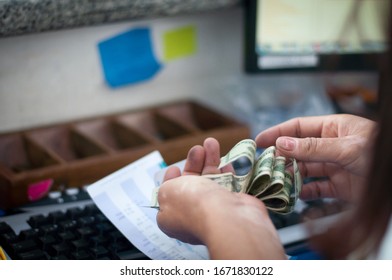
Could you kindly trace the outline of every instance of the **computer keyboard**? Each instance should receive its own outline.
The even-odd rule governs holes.
[[[71,259],[75,260],[82,259],[118,259],[122,260],[139,259],[149,259],[130,243],[112,224],[90,200],[89,202],[83,205],[75,206],[70,206],[63,210],[57,210],[52,206],[53,210],[43,214],[23,215],[27,225],[18,233],[12,225],[12,217],[4,218],[0,220],[0,244],[11,259],[25,260],[32,259]]]
[[[56,199],[47,199],[19,209],[0,218],[0,245],[6,253],[10,259],[23,260],[46,259],[50,260],[67,259],[76,260],[80,259],[101,260],[136,260],[141,259],[148,260],[149,258],[136,248],[122,234],[102,213],[88,196],[86,191],[80,190],[79,194],[70,196],[66,195]],[[307,238],[307,234],[302,225],[303,216],[299,211],[286,215],[281,215],[271,212],[270,216],[288,253],[292,253],[299,248],[303,248]],[[306,206],[302,206],[302,212],[306,212]]]
[[[76,260],[81,259],[99,260],[118,259],[122,260],[145,259],[150,259],[132,245],[110,221],[102,213],[93,202],[84,188],[67,189],[58,195],[45,198],[20,208],[9,211],[0,219],[0,245],[10,259],[22,260],[33,259],[47,259],[51,260],[64,259]]]

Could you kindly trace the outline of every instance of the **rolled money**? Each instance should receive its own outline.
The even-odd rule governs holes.
[[[220,164],[218,168],[221,168],[237,160],[242,157],[248,158],[251,162],[252,167],[255,158],[256,148],[256,144],[253,140],[249,139],[245,139],[237,143],[226,155],[221,158]]]
[[[258,159],[255,158],[256,150],[256,145],[254,141],[250,139],[245,139],[236,144],[226,155],[222,157],[219,167],[222,167],[237,160],[242,157],[247,157],[252,165],[250,171],[241,177],[231,173],[225,173],[225,177],[222,184],[226,189],[237,192],[245,192],[257,197],[265,203],[266,207],[272,211],[283,214],[293,212],[296,201],[302,188],[302,179],[295,159],[290,159],[290,164],[287,164],[285,156],[275,156],[276,146],[270,146],[260,155]],[[218,183],[222,181],[216,179],[221,174],[214,174],[213,177]],[[289,170],[292,166],[294,177]],[[231,176],[232,180],[229,179]]]
[[[235,191],[233,184],[233,174],[228,172],[229,173],[217,174],[210,174],[204,175],[202,176],[210,179],[216,182],[220,185],[222,186],[229,191],[233,192],[234,191]]]
[[[284,185],[280,192],[275,194],[265,196],[260,198],[264,202],[266,207],[272,211],[284,214],[285,213],[289,213],[293,211],[295,205],[295,201],[289,196],[294,189],[293,182],[293,177],[290,172],[286,170],[284,173],[285,176],[284,181]]]
[[[245,192],[248,186],[251,179],[252,171],[255,159],[256,147],[256,143],[251,139],[244,139],[236,144],[226,155],[221,158],[220,164],[218,168],[221,168],[236,161],[237,160],[243,157],[247,158],[250,162],[252,168],[249,172],[244,175],[236,175],[231,172],[232,180],[232,191],[239,192]]]
[[[226,155],[222,157],[219,166],[221,168],[236,161],[242,157],[249,159],[251,167],[245,175],[239,175],[229,172],[218,174],[205,174],[203,176],[216,182],[229,191],[234,192],[241,192],[248,193],[263,201],[268,209],[275,212],[285,214],[292,212],[299,197],[302,187],[302,180],[297,163],[295,159],[291,159],[289,164],[286,163],[286,158],[282,156],[275,156],[276,149],[274,146],[268,147],[256,160],[256,143],[250,139],[246,139],[237,143]],[[159,207],[157,198],[158,188],[153,190],[152,199],[152,207]],[[291,168],[293,173],[290,172]]]
[[[269,186],[271,177],[272,177],[273,168],[275,160],[275,147],[271,146],[266,149],[259,157],[256,162],[255,166],[253,167],[253,171],[251,183],[247,191],[247,193],[254,195],[260,194]]]

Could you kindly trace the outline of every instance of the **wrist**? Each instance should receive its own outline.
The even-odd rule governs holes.
[[[277,233],[268,215],[268,213],[263,203],[257,199],[249,195],[226,192],[225,194],[221,193],[219,199],[223,203],[215,202],[205,217],[203,225],[203,232],[201,241],[208,247],[211,259],[285,259],[284,251]],[[212,202],[206,202],[205,205],[211,205]],[[214,199],[211,195],[208,199]],[[220,205],[225,205],[225,207],[220,207]]]

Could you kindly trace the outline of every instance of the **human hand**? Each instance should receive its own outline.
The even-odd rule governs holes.
[[[207,246],[212,259],[276,259],[285,258],[284,251],[274,226],[269,218],[268,212],[263,203],[259,200],[247,194],[230,192],[213,181],[200,175],[232,171],[231,165],[220,170],[218,168],[220,161],[219,143],[214,138],[207,138],[202,146],[195,146],[189,151],[183,173],[176,167],[168,168],[158,194],[160,209],[157,215],[157,221],[159,228],[169,236],[191,244],[203,244]]]
[[[220,159],[221,159],[219,142],[213,138],[208,138],[204,140],[203,146],[199,145],[193,146],[189,151],[185,163],[184,169],[182,173],[177,167],[170,167],[165,174],[164,181],[176,177],[183,175],[197,175],[216,174],[228,172],[235,172],[230,164],[219,169]]]
[[[202,224],[201,223],[190,221],[189,217],[195,208],[195,204],[199,199],[204,201],[203,197],[216,189],[220,191],[227,192],[223,188],[207,178],[195,177],[207,174],[217,174],[224,172],[232,171],[231,166],[225,167],[221,170],[218,168],[220,161],[220,146],[217,140],[213,138],[208,138],[204,141],[203,146],[197,145],[191,148],[188,153],[182,174],[179,168],[175,166],[169,167],[165,174],[162,185],[159,190],[158,197],[160,208],[157,218],[158,224],[163,231],[170,236],[174,236],[178,239],[188,243],[195,244],[202,243],[194,232],[193,226]],[[188,177],[185,179],[177,178],[183,175]],[[184,189],[183,185],[189,186]],[[177,180],[169,181],[176,178]],[[183,216],[184,212],[187,215]],[[202,212],[196,211],[200,214]]]
[[[355,200],[361,191],[359,187],[365,182],[369,164],[370,156],[369,140],[375,135],[376,123],[364,118],[352,115],[339,114],[324,116],[295,118],[270,128],[257,135],[256,142],[259,147],[266,147],[275,145],[279,153],[287,157],[291,157],[300,161],[299,168],[303,177],[327,177],[327,180],[316,180],[304,185],[301,194],[303,200],[330,197],[339,198],[345,200]]]

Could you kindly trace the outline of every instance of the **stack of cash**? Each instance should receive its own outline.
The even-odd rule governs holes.
[[[272,146],[268,148],[257,158],[255,157],[256,151],[256,143],[250,139],[245,139],[236,144],[226,155],[222,157],[219,167],[220,168],[233,163],[240,158],[245,157],[250,161],[251,169],[244,175],[237,175],[230,172],[219,174],[214,174],[202,175],[213,180],[228,190],[234,192],[240,192],[247,193],[256,197],[263,201],[269,210],[279,213],[288,213],[292,212],[302,187],[302,179],[295,159],[287,159],[282,156],[276,156],[276,147]]]
[[[201,175],[214,181],[229,191],[247,193],[254,196],[263,201],[267,208],[275,212],[285,214],[292,212],[298,199],[302,186],[302,179],[295,159],[287,159],[282,156],[276,156],[276,147],[272,146],[266,149],[260,156],[256,158],[256,143],[251,139],[246,139],[237,143],[226,155],[221,158],[219,168],[232,164],[244,157],[248,159],[250,163],[249,171],[242,175],[238,175],[235,171],[217,174],[209,174]],[[158,188],[155,188],[152,195],[152,207],[160,208],[157,200]]]

